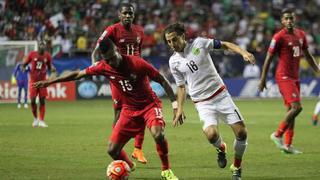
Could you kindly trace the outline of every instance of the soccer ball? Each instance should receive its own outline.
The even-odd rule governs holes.
[[[106,174],[107,174],[107,179],[112,180],[127,180],[129,179],[130,169],[129,165],[124,161],[122,160],[116,160],[112,162],[108,165],[108,166]]]

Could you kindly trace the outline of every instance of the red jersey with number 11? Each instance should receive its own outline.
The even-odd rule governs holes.
[[[97,43],[99,44],[103,39],[107,37],[111,39],[119,50],[121,54],[128,55],[141,56],[141,48],[144,35],[143,28],[142,26],[132,24],[130,29],[128,31],[120,22],[118,23],[117,23],[107,27],[99,38]]]
[[[307,49],[308,47],[306,39],[305,32],[299,29],[295,28],[293,33],[289,33],[287,29],[284,28],[274,35],[269,47],[268,52],[272,54],[277,53],[278,53],[279,57],[279,61],[277,67],[276,74],[275,78],[278,80],[282,80],[291,79],[298,80],[299,78],[299,65],[303,50]]]
[[[30,81],[32,82],[36,82],[41,80],[45,80],[46,78],[47,70],[50,69],[51,69],[52,58],[50,54],[48,52],[44,52],[43,56],[42,54],[41,56],[37,51],[34,51],[30,52],[26,60],[27,65],[28,64],[31,63],[30,77]]]

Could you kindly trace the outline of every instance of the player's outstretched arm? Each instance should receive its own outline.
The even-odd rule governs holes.
[[[267,53],[264,63],[260,79],[259,86],[259,91],[261,92],[265,89],[267,89],[266,85],[266,81],[267,73],[268,71],[272,60],[273,54],[272,54],[268,52]]]
[[[221,41],[222,48],[226,49],[226,50],[235,52],[241,55],[242,55],[243,59],[246,61],[252,63],[250,64],[255,64],[255,59],[254,55],[247,51],[242,49],[237,45],[233,43],[224,41]]]
[[[73,71],[62,76],[58,77],[57,77],[43,81],[39,81],[33,84],[32,86],[38,88],[46,87],[50,85],[55,83],[62,82],[71,81],[79,79],[85,76],[86,76],[86,74],[85,70],[81,70],[83,71]]]
[[[98,44],[97,44],[92,52],[91,57],[91,63],[93,64],[98,61],[97,60],[96,58],[99,46]]]
[[[318,73],[320,72],[320,68],[318,64],[316,62],[315,58],[313,57],[308,49],[306,49],[304,50],[304,54],[306,58],[306,59],[309,64],[314,70],[314,71]]]

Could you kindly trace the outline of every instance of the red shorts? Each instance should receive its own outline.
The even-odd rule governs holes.
[[[114,109],[118,109],[122,108],[122,103],[121,96],[117,89],[115,87],[114,88],[112,84],[110,84],[111,94],[113,102],[113,105]]]
[[[282,95],[284,102],[285,105],[289,107],[291,106],[291,103],[298,102],[302,101],[301,100],[300,95],[300,81],[298,80],[280,80],[282,81],[277,81],[277,82],[280,92]]]
[[[130,139],[131,138],[135,137],[139,132],[144,131],[146,125],[149,129],[153,126],[159,126],[163,127],[165,126],[165,122],[162,115],[162,111],[161,102],[156,102],[151,104],[145,108],[141,110],[134,110],[123,107],[118,121],[114,127],[111,135],[110,140],[112,143],[119,144],[126,144]]]
[[[36,88],[32,87],[33,82],[30,81],[29,85],[30,99],[35,98],[39,95],[40,98],[48,96],[47,95],[47,88]]]

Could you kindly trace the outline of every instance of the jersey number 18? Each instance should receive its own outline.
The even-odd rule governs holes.
[[[193,73],[198,70],[198,67],[195,62],[191,60],[188,64],[187,62],[186,64],[192,73]]]

